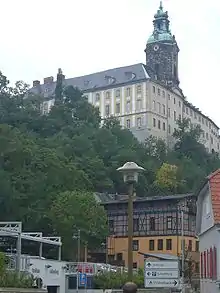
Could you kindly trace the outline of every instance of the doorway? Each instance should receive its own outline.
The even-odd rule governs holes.
[[[58,293],[58,286],[47,286],[47,292],[50,293]]]

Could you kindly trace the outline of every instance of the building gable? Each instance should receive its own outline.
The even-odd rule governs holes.
[[[211,191],[208,183],[207,182],[200,192],[199,195],[197,202],[197,206],[196,233],[199,235],[203,234],[205,232],[215,225],[214,221],[211,196]]]

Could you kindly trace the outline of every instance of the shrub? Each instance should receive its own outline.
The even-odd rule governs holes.
[[[128,275],[127,273],[113,272],[105,272],[97,274],[94,279],[94,284],[95,288],[100,289],[104,289],[102,290],[109,289],[121,289],[123,285],[127,282],[128,282]],[[143,288],[144,286],[144,277],[143,270],[139,270],[138,272],[133,275],[133,282],[135,282],[137,284],[138,288]]]
[[[4,253],[0,252],[0,287],[13,288],[30,288],[32,287],[34,282],[34,278],[27,274],[23,273],[18,274],[17,272],[13,271],[8,271],[7,268],[7,258]]]
[[[33,286],[34,280],[31,276],[24,273],[17,274],[19,273],[12,271],[7,271],[0,275],[0,287],[21,288],[32,288]]]

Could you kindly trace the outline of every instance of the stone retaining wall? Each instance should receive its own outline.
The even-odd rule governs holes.
[[[30,288],[0,288],[0,293],[45,293],[48,291],[46,290],[40,289]]]

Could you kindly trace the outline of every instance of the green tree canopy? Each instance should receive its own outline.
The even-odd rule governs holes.
[[[80,230],[81,236],[81,240],[84,244],[88,243],[89,247],[95,247],[100,244],[107,235],[107,221],[106,214],[104,208],[100,204],[95,201],[94,194],[89,192],[81,191],[73,191],[71,192],[67,191],[62,193],[57,194],[53,202],[50,213],[51,218],[53,226],[56,232],[63,237],[64,249],[65,256],[68,256],[68,253],[71,252],[71,248],[73,245],[73,235],[77,235],[77,231]]]

